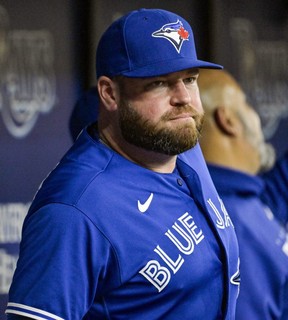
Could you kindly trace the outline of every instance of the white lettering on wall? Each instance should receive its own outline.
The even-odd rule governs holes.
[[[10,287],[14,271],[16,267],[16,264],[18,257],[17,255],[12,255],[8,254],[5,250],[1,249],[0,250],[0,294],[7,294]]]
[[[5,204],[1,203],[0,206],[0,244],[11,243],[19,243],[21,239],[21,233],[22,229],[23,221],[27,213],[30,203],[9,203]]]
[[[0,6],[1,18],[5,20],[6,24],[6,29],[0,31],[4,34],[1,40],[0,56],[1,68],[0,110],[2,114],[3,121],[9,133],[16,138],[23,138],[29,134],[34,127],[40,113],[49,113],[55,105],[56,99],[56,79],[54,69],[54,42],[53,35],[47,30],[9,30],[9,16],[5,8]]]

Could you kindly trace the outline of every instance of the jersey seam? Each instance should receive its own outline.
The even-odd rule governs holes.
[[[104,172],[110,164],[114,155],[112,154],[110,158],[107,162],[105,166],[95,174],[85,186],[80,193],[78,197],[73,201],[73,205],[75,205],[75,207],[85,192],[92,183],[93,182],[98,178],[98,176]]]

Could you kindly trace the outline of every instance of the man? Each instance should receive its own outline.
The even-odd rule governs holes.
[[[282,160],[265,179],[255,176],[260,172],[265,171],[274,165],[274,153],[270,145],[265,142],[260,123],[259,117],[252,107],[247,103],[244,92],[234,78],[228,73],[222,70],[201,70],[198,84],[205,114],[205,119],[200,143],[213,181],[233,221],[239,244],[241,279],[241,288],[236,309],[236,319],[257,319],[261,320],[288,319],[288,237],[283,226],[273,216],[271,210],[284,222],[283,216],[287,216],[288,200],[287,196],[288,184],[288,158]]]
[[[203,114],[197,83],[199,68],[222,68],[218,65],[197,59],[192,30],[184,19],[171,12],[155,9],[142,9],[129,13],[112,24],[103,35],[98,45],[96,61],[99,102],[99,122],[84,129],[72,147],[43,183],[32,204],[24,223],[18,263],[10,290],[7,309],[8,319],[19,319],[19,315],[32,319],[187,319],[233,319],[239,286],[238,249],[234,228],[228,214],[218,196],[210,177],[197,141],[202,124]],[[181,159],[176,155],[190,149]],[[193,159],[192,166],[186,163]]]

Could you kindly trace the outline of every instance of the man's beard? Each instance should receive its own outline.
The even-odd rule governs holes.
[[[168,112],[161,117],[159,123],[155,124],[149,120],[145,120],[130,104],[124,101],[120,106],[119,121],[121,132],[126,141],[138,147],[144,148],[144,149],[168,155],[177,155],[195,146],[198,140],[203,124],[203,114],[196,114],[191,107],[177,107],[177,112]],[[183,124],[173,128],[162,127],[160,123],[164,124],[177,115],[186,112],[193,114],[194,123],[190,122],[187,124]]]
[[[260,163],[259,173],[262,173],[268,171],[273,168],[274,164],[275,166],[276,156],[275,149],[272,145],[272,144],[265,142],[259,147],[260,159],[261,165]]]
[[[263,132],[260,133],[261,137],[257,139],[257,135],[255,134],[255,130],[252,130],[251,126],[248,125],[247,120],[240,112],[238,112],[238,116],[244,127],[245,131],[245,135],[247,140],[258,152],[260,163],[257,174],[258,173],[262,173],[270,170],[275,165],[276,157],[275,149],[272,144],[269,143],[265,141],[265,138]]]
[[[262,173],[267,171],[271,169],[274,166],[276,158],[275,150],[273,146],[269,143],[265,141],[264,137],[259,141],[254,138],[254,134],[251,132],[246,132],[247,136],[247,139],[250,143],[258,152],[260,163],[258,171],[258,173]]]

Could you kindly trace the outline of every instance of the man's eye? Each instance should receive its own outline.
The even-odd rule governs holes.
[[[156,87],[160,87],[164,85],[164,81],[158,80],[159,81],[154,81],[151,85],[151,86]]]
[[[187,78],[183,81],[188,84],[192,84],[196,82],[197,78],[197,77],[194,76],[192,77]]]
[[[146,90],[151,90],[163,87],[165,86],[165,82],[161,80],[156,80],[158,81],[155,81],[148,83],[145,87]]]

